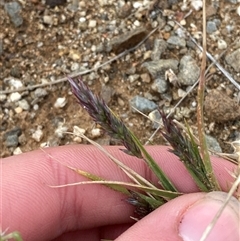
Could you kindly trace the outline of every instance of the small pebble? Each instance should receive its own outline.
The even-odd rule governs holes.
[[[91,28],[95,28],[97,24],[97,21],[95,20],[90,20],[88,24],[88,27]]]
[[[15,89],[23,87],[22,81],[21,81],[17,79],[10,79],[9,81],[9,85],[12,87],[17,88]]]
[[[218,49],[221,49],[222,50],[227,48],[227,44],[224,40],[220,39],[219,38],[217,45],[218,43]]]
[[[80,17],[79,20],[79,22],[84,23],[82,22],[86,22],[86,18],[84,17]]]
[[[67,101],[65,97],[61,97],[57,98],[57,99],[54,104],[54,107],[57,108],[62,108],[66,105]]]
[[[0,94],[0,101],[5,101],[7,97],[8,96],[4,94]]]
[[[217,26],[215,22],[213,21],[208,21],[207,24],[206,28],[206,32],[210,34],[215,33],[213,32],[217,31]]]
[[[45,15],[44,17],[43,15],[43,22],[48,25],[52,25],[53,24],[53,20],[52,16]]]
[[[13,110],[18,114],[22,113],[23,109],[19,106],[20,107],[17,107]]]
[[[79,51],[74,50],[70,50],[69,54],[69,58],[70,58],[74,61],[79,60],[81,57],[79,53],[77,52]]]
[[[102,132],[100,128],[95,128],[91,130],[91,134],[93,138],[96,138],[101,136]]]
[[[35,131],[32,135],[32,137],[35,141],[40,142],[43,137],[43,130],[42,132],[41,127],[38,126],[37,130],[35,130]]]
[[[5,142],[7,147],[17,147],[18,143],[19,143],[18,140],[18,135],[16,134],[12,134],[14,135],[7,135]]]
[[[222,150],[217,140],[215,140],[217,139],[209,135],[206,135],[206,141],[209,149],[210,149],[216,152],[221,153],[222,153]]]
[[[65,125],[64,127],[64,122],[59,122],[58,125],[57,129],[55,130],[55,134],[58,138],[62,139],[60,138],[63,138],[65,133],[68,129]]]
[[[10,98],[11,102],[15,102],[20,100],[21,98],[21,94],[17,92],[12,93],[10,94]]]
[[[152,101],[149,100],[141,96],[137,95],[135,96],[129,100],[129,103],[132,108],[132,112],[134,113],[136,112],[135,108],[136,109],[146,114],[155,109],[157,109],[157,104]]]
[[[19,103],[19,107],[20,107],[24,110],[29,110],[30,108],[29,104],[28,103],[25,99],[21,99],[23,100],[19,100],[18,105]]]
[[[71,71],[78,71],[80,69],[80,65],[78,63],[74,62],[71,66]]]
[[[185,96],[187,92],[183,90],[180,88],[178,90],[178,96],[181,98]]]
[[[142,75],[140,76],[142,80],[143,83],[150,83],[151,81],[150,75],[147,73],[142,73],[144,74],[140,74]]]
[[[20,147],[18,147],[13,151],[13,155],[17,155],[22,153],[22,151]]]
[[[202,0],[192,0],[191,2],[191,6],[192,6],[194,10],[199,11],[201,9],[202,9],[203,4]]]
[[[133,5],[134,8],[137,9],[141,7],[142,7],[142,3],[140,2],[134,2]]]
[[[35,99],[36,98],[44,97],[48,94],[47,91],[43,88],[37,88],[34,92]]]
[[[33,109],[33,110],[37,111],[39,109],[39,105],[38,104],[34,104]]]

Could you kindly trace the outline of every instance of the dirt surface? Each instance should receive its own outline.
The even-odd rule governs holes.
[[[202,12],[198,5],[199,1],[193,1],[193,4],[175,0],[164,1],[106,1],[102,0],[74,1],[50,1],[42,2],[37,0],[16,2],[0,0],[0,84],[1,88],[0,103],[1,128],[0,126],[1,158],[47,146],[65,145],[73,143],[86,143],[85,141],[63,132],[73,132],[74,126],[84,129],[87,136],[103,144],[116,144],[116,141],[106,136],[104,132],[98,128],[87,114],[77,103],[71,92],[69,83],[62,78],[72,75],[79,75],[94,92],[102,95],[110,107],[140,139],[144,144],[155,131],[152,122],[131,109],[132,98],[138,95],[155,104],[154,108],[143,111],[147,115],[158,106],[168,113],[173,110],[172,117],[183,123],[185,119],[196,133],[196,99],[197,91],[196,86],[175,109],[177,103],[196,81],[186,80],[184,75],[197,74],[197,78],[202,56],[201,52],[191,40],[188,33],[201,45],[202,19]],[[239,97],[240,71],[235,64],[240,58],[236,51],[240,50],[240,10],[239,3],[232,1],[209,2],[207,8],[208,33],[207,38],[208,50],[230,74],[237,84],[232,84],[225,75],[214,64],[209,68],[206,92],[210,98],[212,90],[217,90],[218,96],[212,101],[208,98],[205,121],[207,134],[215,140],[214,148],[219,144],[223,152],[232,152],[231,146],[227,142],[236,140],[240,135],[240,116]],[[168,77],[168,69],[152,69],[159,60],[169,60],[169,65],[174,67],[173,60],[177,62],[177,68],[173,70],[173,77]],[[165,144],[163,138],[157,133],[150,143],[157,144]],[[125,54],[102,67],[97,67],[121,53]],[[7,8],[13,3],[17,3],[13,17]],[[191,56],[192,68],[185,70],[188,62],[183,56]],[[170,41],[173,36],[178,37],[174,42]],[[146,40],[141,45],[137,46],[142,40]],[[208,60],[207,67],[213,62]],[[165,45],[161,53],[157,52]],[[125,52],[134,47],[133,51]],[[157,40],[161,43],[159,48]],[[181,29],[176,22],[180,23]]]

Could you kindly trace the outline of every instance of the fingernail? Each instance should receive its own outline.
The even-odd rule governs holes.
[[[213,192],[206,194],[206,196],[189,207],[183,215],[179,227],[179,234],[184,241],[200,241],[202,235],[209,224],[213,219],[219,210],[222,206],[227,197],[227,193],[221,192]],[[240,214],[240,205],[239,201],[232,196],[230,201],[225,208],[223,212],[217,221],[210,233],[204,241],[224,241],[228,240],[235,241],[240,241],[240,222],[239,218]]]

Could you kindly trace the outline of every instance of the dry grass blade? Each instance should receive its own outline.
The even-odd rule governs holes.
[[[91,181],[83,181],[74,183],[70,183],[61,185],[55,185],[57,186],[51,185],[49,186],[52,188],[62,188],[66,187],[82,185],[93,184],[100,184],[108,186],[113,189],[117,191],[120,191],[116,188],[117,186],[121,187],[125,186],[131,188],[148,192],[156,196],[163,197],[164,197],[170,200],[179,196],[183,194],[160,189],[148,187],[131,183],[118,181],[110,181],[102,179],[103,180],[94,180],[95,178],[97,179],[101,179],[101,178],[92,174],[85,172],[81,170],[78,170],[79,174],[80,174],[92,179]],[[126,194],[124,191],[122,192],[125,194]]]
[[[203,54],[201,67],[200,74],[200,78],[198,88],[198,93],[197,98],[198,102],[197,111],[197,117],[198,133],[200,144],[200,151],[203,161],[205,168],[206,174],[209,181],[210,179],[210,186],[211,184],[210,190],[221,190],[217,180],[213,172],[209,154],[205,135],[204,128],[203,104],[204,100],[205,82],[206,57],[206,4],[205,0],[203,0]]]
[[[144,185],[155,188],[155,186],[147,180],[141,176],[133,170],[114,157],[102,147],[102,146],[90,139],[86,136],[84,134],[80,134],[80,132],[78,136],[85,139],[90,143],[96,147],[101,151],[108,157],[120,168],[121,168],[132,181],[138,184]],[[71,132],[70,134],[72,134]]]

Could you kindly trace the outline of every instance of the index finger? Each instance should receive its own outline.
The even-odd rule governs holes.
[[[80,186],[52,189],[47,185],[57,185],[78,182],[85,179],[54,160],[45,153],[41,151],[32,152],[4,159],[1,166],[3,175],[2,180],[2,208],[1,212],[3,229],[8,227],[12,230],[19,230],[23,236],[24,240],[45,240],[54,238],[64,232],[77,229],[81,230],[96,227],[131,222],[129,217],[133,215],[133,208],[124,201],[126,197],[101,185]],[[128,181],[129,180],[123,172],[118,168],[103,154],[94,147],[90,146],[79,145],[77,146],[69,146],[47,149],[47,152],[60,162],[95,174],[110,180]],[[148,147],[148,150],[180,191],[187,192],[193,192],[198,190],[196,186],[180,161],[174,155],[167,151],[167,147],[161,147]],[[113,155],[135,170],[141,175],[157,184],[157,180],[152,174],[142,160],[127,155],[120,151],[118,147],[107,147],[107,150]],[[228,183],[232,180],[227,170],[233,171],[234,164],[218,159],[213,162],[215,171],[222,186],[226,189]]]

